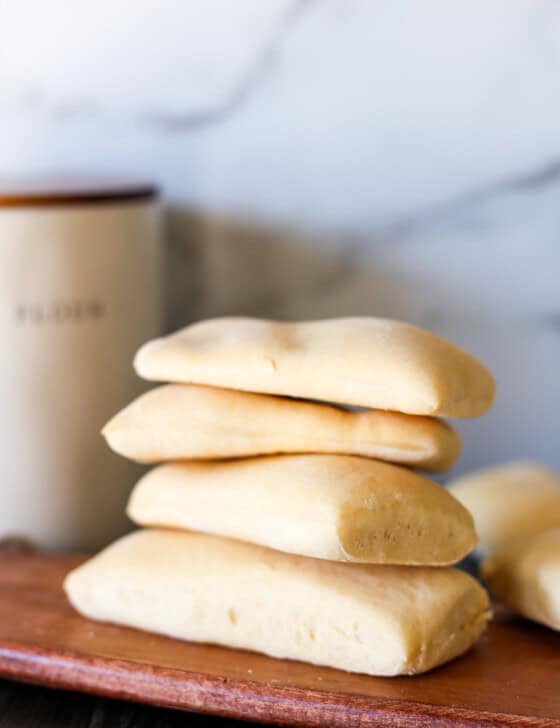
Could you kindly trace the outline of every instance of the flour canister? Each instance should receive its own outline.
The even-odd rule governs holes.
[[[0,184],[0,337],[2,352],[0,363],[0,542],[20,537],[44,549],[95,549],[128,529],[124,508],[130,488],[138,474],[137,467],[110,452],[99,433],[104,423],[144,388],[132,371],[132,357],[139,344],[161,333],[161,243],[159,211],[154,188],[147,184],[88,181],[84,183],[27,182]]]

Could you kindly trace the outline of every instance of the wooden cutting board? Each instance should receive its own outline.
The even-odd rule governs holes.
[[[560,726],[560,634],[500,613],[484,638],[468,655],[423,676],[397,678],[374,678],[293,662],[276,660],[252,653],[183,642],[133,630],[89,621],[74,613],[60,588],[65,573],[83,559],[79,556],[58,556],[2,554],[0,558],[0,675],[19,680],[186,710],[291,726],[355,727],[386,725],[399,726]]]

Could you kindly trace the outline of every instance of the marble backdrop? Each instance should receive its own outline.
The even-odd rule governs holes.
[[[405,318],[439,332],[475,353],[496,373],[499,387],[495,409],[481,420],[459,424],[466,445],[458,471],[515,457],[535,457],[560,468],[560,6],[551,0],[472,0],[468,4],[441,0],[380,2],[373,0],[141,0],[0,2],[0,173],[89,172],[147,175],[162,183],[168,212],[168,329],[203,316],[241,313],[290,318],[370,314]]]

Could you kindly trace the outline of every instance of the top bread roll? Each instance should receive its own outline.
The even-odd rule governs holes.
[[[233,389],[306,398],[421,415],[457,417],[475,417],[484,413],[493,402],[494,380],[485,367],[467,353],[436,335],[403,322],[363,317],[292,323],[246,318],[225,318],[202,321],[167,337],[149,342],[140,349],[135,358],[135,368],[139,375],[147,380],[203,384]]]

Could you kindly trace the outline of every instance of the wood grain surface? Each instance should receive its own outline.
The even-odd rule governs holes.
[[[285,725],[339,727],[390,725],[399,726],[560,726],[560,635],[501,613],[479,644],[464,657],[423,676],[396,678],[373,678],[294,662],[274,660],[257,654],[183,642],[133,630],[89,621],[76,614],[67,602],[60,587],[65,573],[80,561],[80,556],[46,556],[30,554],[1,554],[0,559],[0,675],[19,680],[117,698],[235,718]]]
[[[0,679],[0,728],[248,728],[248,723],[214,716],[140,704],[136,702],[118,700],[87,694],[38,686],[10,680]]]

